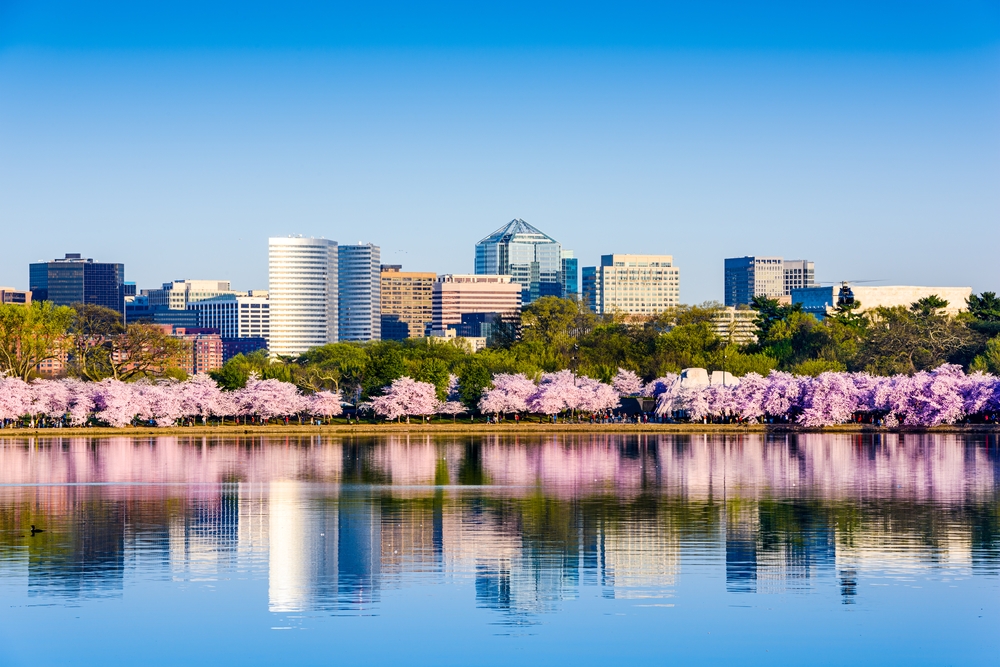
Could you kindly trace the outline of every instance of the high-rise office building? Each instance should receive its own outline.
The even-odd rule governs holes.
[[[784,282],[784,296],[790,296],[793,289],[801,289],[815,287],[815,279],[814,262],[806,260],[786,260],[783,262]]]
[[[792,290],[815,286],[814,262],[806,260],[785,260],[780,257],[764,257],[749,256],[725,259],[725,285],[724,300],[726,306],[748,305],[756,295],[777,299],[789,298]]]
[[[226,294],[191,303],[187,308],[199,314],[199,327],[217,329],[223,339],[260,337],[266,340],[270,340],[270,303],[266,292],[252,292],[248,294]]]
[[[243,294],[232,290],[229,281],[209,280],[176,280],[164,284],[161,289],[142,290],[141,294],[147,296],[149,306],[155,308],[163,307],[174,310],[185,310],[191,304],[223,295],[238,295]]]
[[[362,341],[379,340],[381,336],[381,296],[380,247],[369,243],[367,244],[347,245],[341,244],[338,251],[339,291],[339,341]]]
[[[298,355],[311,348],[338,341],[338,255],[336,242],[331,240],[288,236],[269,239],[270,352],[275,355]]]
[[[56,305],[95,304],[123,312],[124,284],[124,264],[95,262],[91,259],[83,259],[79,253],[67,253],[64,258],[46,262],[33,263],[29,265],[29,288],[32,293],[32,300],[49,301]]]
[[[563,298],[575,299],[579,298],[579,267],[578,260],[572,251],[568,250],[561,250],[561,272],[562,294]]]
[[[547,235],[520,219],[516,218],[476,244],[475,275],[510,275],[513,282],[522,285],[522,303],[528,304],[542,296],[563,296],[564,291],[563,272],[563,252],[559,243]]]
[[[436,279],[436,274],[431,272],[403,272],[400,265],[381,265],[381,337],[385,340],[400,340],[410,337],[421,337],[427,335],[432,320],[433,306],[433,285]]]
[[[511,276],[493,275],[448,275],[439,276],[433,285],[433,332],[442,332],[452,325],[461,325],[462,315],[469,313],[498,313],[504,316],[516,314],[520,310],[522,290],[520,285],[512,281]]]
[[[588,307],[597,314],[608,314],[618,312],[631,315],[650,316],[679,305],[679,268],[673,265],[673,258],[669,255],[610,254],[601,256],[601,266],[583,268],[585,301]]]

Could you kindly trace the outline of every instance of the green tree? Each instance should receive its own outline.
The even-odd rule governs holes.
[[[380,394],[383,388],[389,385],[392,381],[405,375],[407,370],[404,357],[400,350],[399,345],[391,341],[384,341],[371,345],[369,349],[369,361],[367,365],[366,374],[362,382],[363,392],[369,396]]]
[[[925,317],[940,314],[940,311],[948,306],[949,302],[934,294],[922,298],[910,305],[911,311]]]
[[[239,354],[226,361],[222,368],[210,371],[209,375],[224,389],[232,391],[244,387],[252,372],[262,379],[276,379],[286,382],[295,382],[297,379],[291,365],[271,358],[266,350],[258,350],[247,354]]]
[[[42,362],[57,358],[62,354],[67,343],[67,333],[74,314],[73,309],[63,306],[56,306],[47,302],[34,302],[29,305],[9,304],[0,304],[0,371],[26,380],[33,376]]]
[[[483,358],[472,358],[464,363],[458,370],[457,374],[459,382],[459,391],[462,402],[471,410],[476,410],[483,391],[491,386],[492,380],[492,372]]]
[[[341,391],[344,396],[356,397],[360,394],[370,358],[368,349],[358,343],[333,343],[311,349],[299,357],[296,362],[301,369],[299,383],[302,388],[312,391],[327,390],[331,389]]]
[[[981,336],[967,327],[963,321],[937,312],[939,307],[932,303],[910,309],[900,306],[889,308],[882,307],[868,313],[869,321],[865,337],[860,347],[856,363],[857,367],[876,374],[889,375],[898,373],[909,374],[934,368],[944,363],[959,363],[966,365],[972,361],[973,353],[981,346]]]
[[[980,371],[995,374],[1000,374],[1000,335],[988,340],[982,353],[976,356],[971,365],[969,370]]]
[[[1000,323],[1000,298],[993,292],[984,292],[980,295],[973,294],[968,297],[967,302],[968,311],[975,320],[982,322],[996,322]]]

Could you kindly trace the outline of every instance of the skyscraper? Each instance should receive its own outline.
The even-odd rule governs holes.
[[[725,287],[724,298],[726,306],[748,305],[755,296],[766,296],[770,298],[780,299],[791,296],[791,290],[814,286],[814,263],[807,260],[784,260],[780,257],[762,257],[749,256],[737,258],[725,258]]]
[[[561,272],[562,294],[563,298],[575,299],[579,297],[579,261],[571,250],[561,250]]]
[[[381,265],[381,336],[383,340],[400,340],[410,337],[419,337],[427,335],[429,326],[432,320],[432,295],[436,274],[432,272],[403,272],[400,265]]]
[[[446,330],[449,326],[462,324],[462,314],[473,313],[498,313],[502,316],[515,315],[520,309],[520,298],[522,293],[519,285],[511,281],[510,275],[458,275],[446,274],[438,277],[433,286],[433,331],[438,333]]]
[[[601,256],[601,266],[583,268],[585,303],[592,311],[599,314],[618,312],[631,315],[650,316],[679,305],[679,268],[673,265],[673,258],[669,255],[610,254]]]
[[[83,259],[79,253],[67,253],[64,258],[46,262],[33,263],[29,265],[29,288],[32,292],[32,300],[49,301],[56,305],[72,305],[77,303],[94,304],[124,312],[124,264],[95,262],[91,259]]]
[[[381,296],[380,247],[369,243],[353,245],[339,245],[338,261],[339,283],[339,340],[348,341],[360,341],[379,340],[381,336]]]
[[[288,236],[269,239],[270,351],[276,355],[298,355],[311,348],[338,341],[338,255],[336,242],[330,240]]]
[[[542,296],[564,296],[563,275],[563,254],[560,244],[547,235],[520,219],[516,218],[476,244],[475,275],[511,275],[514,283],[522,285],[522,303],[528,304]]]
[[[815,279],[814,262],[806,260],[786,260],[783,262],[784,282],[784,295],[790,296],[793,289],[801,289],[815,287]]]

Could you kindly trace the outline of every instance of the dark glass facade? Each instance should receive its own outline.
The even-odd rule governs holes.
[[[105,263],[95,262],[91,259],[82,259],[79,254],[67,254],[66,258],[42,263],[29,264],[29,281],[33,300],[46,300],[58,305],[72,305],[78,303],[95,304],[123,312],[124,282],[124,265],[119,263]]]

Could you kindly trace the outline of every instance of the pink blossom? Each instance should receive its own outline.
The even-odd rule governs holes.
[[[430,383],[416,381],[411,378],[404,376],[393,381],[382,396],[374,397],[370,404],[375,413],[388,419],[395,419],[408,415],[426,415],[435,413],[439,404],[434,385]]]
[[[599,412],[616,409],[620,404],[620,391],[614,387],[594,379],[583,376],[577,380],[579,403],[579,409],[591,412]],[[639,380],[637,388],[642,389],[642,384]]]
[[[522,374],[498,374],[493,377],[491,388],[484,390],[478,406],[481,412],[489,414],[502,414],[524,412],[528,410],[528,400],[537,390],[536,384],[531,380]]]
[[[29,414],[33,397],[31,387],[20,378],[0,376],[0,420],[14,420]]]
[[[320,391],[313,394],[308,398],[309,404],[308,412],[313,415],[327,418],[339,415],[343,413],[342,404],[343,400],[340,392]]]
[[[637,374],[630,370],[619,368],[617,373],[613,379],[612,384],[613,388],[622,396],[629,396],[640,395],[645,388],[643,383]]]

